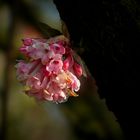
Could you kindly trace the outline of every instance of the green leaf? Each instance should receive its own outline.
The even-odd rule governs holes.
[[[52,37],[57,36],[63,34],[61,32],[55,29],[44,23],[40,22],[36,24],[38,25],[37,26],[41,33],[49,38]]]

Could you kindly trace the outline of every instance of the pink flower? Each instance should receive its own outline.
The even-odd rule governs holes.
[[[50,45],[50,50],[54,51],[55,54],[65,54],[65,49],[62,45],[55,43],[54,43]]]
[[[68,71],[66,72],[68,73],[66,73],[70,81],[70,86],[73,92],[74,91],[78,91],[80,88],[80,82],[76,76],[72,73]]]
[[[27,79],[29,76],[31,71],[32,72],[33,72],[35,67],[37,68],[38,62],[39,61],[33,61],[29,63],[27,63],[24,61],[19,61],[19,63],[15,66],[17,69],[17,76],[18,80],[22,82],[23,81]]]
[[[66,94],[62,91],[61,91],[57,93],[56,93],[52,96],[54,101],[56,102],[60,102],[59,103],[63,102],[67,100]]]
[[[46,65],[50,60],[51,59],[55,57],[55,53],[53,51],[49,51],[44,55],[42,56],[41,60],[43,65]]]
[[[70,45],[67,39],[63,37],[58,36],[58,37],[47,39],[49,40],[43,39],[30,39],[32,38],[23,39],[23,45],[20,49],[21,53],[28,57],[28,61],[26,62],[22,60],[18,61],[17,66],[16,64],[17,74],[17,78],[24,86],[24,90],[26,94],[35,98],[35,99],[42,100],[46,100],[58,103],[61,103],[67,101],[68,97],[71,96],[79,96],[75,93],[80,90],[80,82],[78,78],[77,79],[77,75],[78,77],[82,75],[82,70],[81,66],[74,61],[72,50],[69,47]]]
[[[21,46],[20,51],[28,57],[32,58],[34,60],[41,59],[48,51],[48,45],[46,43],[42,42],[39,42],[42,40],[34,39],[30,39],[29,41],[29,37],[28,39],[24,39],[23,43],[24,43],[22,47]]]
[[[57,55],[56,53],[56,55],[49,63],[46,67],[46,70],[55,74],[56,74],[60,71],[62,70],[63,63],[61,59],[62,56],[61,55]]]

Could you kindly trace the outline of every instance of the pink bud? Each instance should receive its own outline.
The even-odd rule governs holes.
[[[28,38],[24,39],[23,38],[23,43],[25,46],[29,46],[32,45],[32,39]]]
[[[68,70],[71,66],[72,68],[73,63],[73,59],[71,55],[69,55],[63,62],[63,69],[66,70]]]
[[[67,59],[65,59],[63,63],[63,68],[64,70],[68,70],[69,66],[69,60]]]
[[[81,76],[83,72],[81,66],[77,63],[75,62],[73,66],[74,71],[77,76]]]

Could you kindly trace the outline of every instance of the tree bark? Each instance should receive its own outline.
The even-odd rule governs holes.
[[[138,73],[137,68],[137,64],[138,48],[140,44],[140,30],[136,17],[136,13],[131,7],[131,11],[127,6],[127,4],[122,4],[122,1],[111,1],[107,0],[93,1],[85,0],[87,1],[69,0],[54,0],[60,14],[61,19],[65,22],[68,28],[70,35],[71,40],[74,44],[75,47],[82,47],[84,50],[81,56],[84,60],[89,69],[96,81],[97,85],[99,89],[98,91],[101,98],[106,98],[108,107],[116,116],[122,128],[126,138],[133,138],[139,135],[138,134],[137,131],[133,132],[134,122],[137,123],[136,115],[137,113],[135,110],[137,106],[135,103],[136,101],[136,95],[138,86],[136,80]]]

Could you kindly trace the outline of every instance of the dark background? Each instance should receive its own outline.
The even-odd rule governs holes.
[[[44,139],[49,140],[54,140],[58,139],[65,140],[85,140],[89,139],[100,140],[108,140],[139,139],[138,124],[138,97],[139,92],[138,77],[139,73],[138,71],[139,61],[138,57],[140,41],[140,6],[138,0],[98,0],[94,1],[90,0],[33,0],[1,0],[0,3],[0,65],[0,118],[0,130],[1,132],[0,139],[5,140],[20,140],[24,139],[35,140],[40,140]],[[16,64],[16,59],[22,58],[18,51],[21,44],[21,39],[25,37],[37,37],[46,38],[61,34],[68,32],[73,47],[84,61],[90,73],[87,78],[83,78],[81,87],[80,96],[76,98],[70,98],[66,103],[57,105],[49,103],[37,103],[33,100],[22,93],[22,87],[16,80],[14,65]],[[68,31],[65,32],[62,28],[60,18],[64,21],[67,27]]]
[[[78,0],[74,1],[54,0],[57,6],[60,13],[61,18],[65,21],[68,27],[70,34],[71,38],[74,42],[77,47],[84,46],[84,50],[81,55],[87,65],[89,69],[96,81],[99,91],[100,97],[106,98],[107,104],[110,110],[114,112],[123,130],[126,137],[130,139],[134,139],[138,133],[134,129],[135,127],[130,125],[135,125],[137,122],[135,116],[137,116],[136,105],[136,94],[139,91],[136,91],[137,85],[136,79],[138,75],[137,66],[138,54],[138,50],[140,43],[139,16],[139,3],[134,0],[121,0],[116,1],[110,0],[106,0],[92,1],[88,0],[82,1]]]

